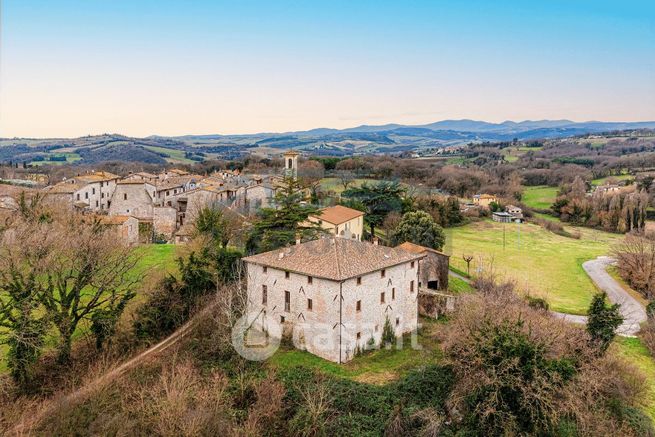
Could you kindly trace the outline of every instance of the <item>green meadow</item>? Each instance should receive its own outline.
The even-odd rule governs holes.
[[[621,237],[617,235],[586,228],[575,228],[581,235],[580,239],[564,237],[550,232],[539,226],[527,223],[521,224],[503,224],[486,220],[459,227],[447,229],[447,243],[445,251],[451,255],[451,265],[462,271],[466,271],[466,263],[462,256],[474,256],[471,265],[471,273],[493,270],[499,277],[515,281],[520,291],[547,298],[552,310],[575,314],[585,314],[596,288],[582,268],[582,262],[610,253],[612,247]]]
[[[540,209],[549,209],[556,199],[558,191],[558,187],[542,186],[531,186],[524,189],[522,196],[522,202],[531,208]]]

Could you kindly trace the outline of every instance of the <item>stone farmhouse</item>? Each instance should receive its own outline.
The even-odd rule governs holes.
[[[380,344],[384,325],[388,319],[397,337],[417,328],[419,264],[424,255],[347,238],[336,238],[332,236],[244,258],[247,269],[248,310],[253,319],[253,328],[268,333],[272,324],[282,324],[284,332],[292,334],[296,346],[328,360],[339,363],[347,362],[371,343]]]
[[[360,211],[340,205],[330,207],[321,209],[319,214],[308,217],[309,221],[315,223],[332,234],[332,235],[351,238],[361,241],[364,227],[364,213]]]

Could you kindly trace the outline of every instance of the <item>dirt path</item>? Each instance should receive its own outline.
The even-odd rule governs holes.
[[[47,403],[44,407],[39,409],[15,426],[8,434],[18,436],[31,435],[31,429],[35,426],[45,417],[54,412],[55,407],[60,404],[71,403],[84,399],[84,397],[108,384],[124,374],[127,371],[135,367],[144,362],[149,358],[154,357],[167,350],[176,344],[190,332],[200,318],[215,307],[216,302],[210,304],[195,315],[187,322],[169,336],[151,347],[110,370],[92,381],[72,392],[54,399]]]

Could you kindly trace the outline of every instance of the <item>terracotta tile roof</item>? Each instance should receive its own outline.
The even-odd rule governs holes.
[[[100,171],[102,172],[97,172],[78,176],[73,179],[89,183],[96,182],[104,181],[108,181],[121,178],[119,176],[108,172]]]
[[[273,267],[282,270],[294,272],[310,276],[340,281],[422,258],[423,255],[415,254],[399,249],[376,245],[351,239],[339,238],[322,238],[312,241],[244,258],[245,262]]]
[[[396,247],[399,249],[401,249],[411,253],[418,254],[424,254],[427,252],[431,252],[439,254],[445,256],[449,257],[451,256],[437,250],[419,245],[409,242],[405,242]]]
[[[353,219],[364,215],[364,212],[339,205],[337,205],[332,207],[328,207],[320,210],[320,213],[313,217],[335,225],[341,224],[349,221]]]
[[[120,185],[143,185],[147,183],[148,183],[148,181],[140,179],[123,179],[125,180],[118,181],[117,184]]]
[[[99,221],[103,224],[108,225],[121,225],[125,223],[127,221],[132,218],[132,216],[122,215],[118,215],[114,216],[102,216]]]
[[[62,182],[52,186],[46,188],[46,194],[71,194],[75,192],[84,187],[84,185],[73,183],[66,181],[67,182]]]

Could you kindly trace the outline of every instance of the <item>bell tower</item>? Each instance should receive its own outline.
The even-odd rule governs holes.
[[[285,169],[285,177],[291,177],[297,180],[298,172],[298,159],[299,153],[292,150],[290,150],[284,153]]]

